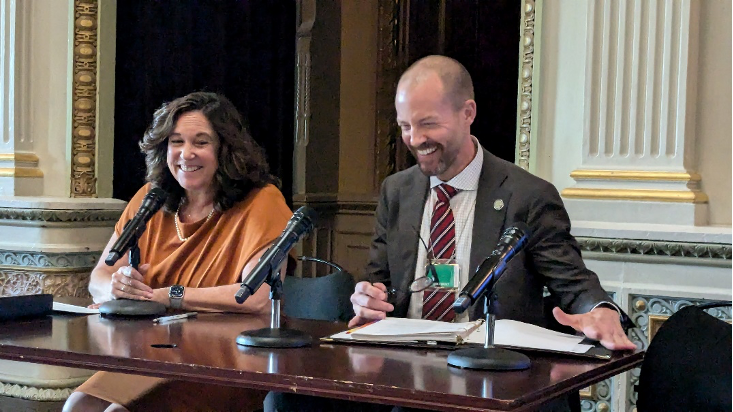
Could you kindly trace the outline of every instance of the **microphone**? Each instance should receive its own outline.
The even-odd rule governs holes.
[[[300,239],[303,236],[311,232],[313,228],[318,216],[316,211],[309,207],[303,206],[296,211],[292,216],[282,234],[274,241],[272,246],[261,256],[256,266],[242,283],[240,289],[235,296],[237,303],[241,304],[250,296],[255,293],[266,280],[274,268],[278,268],[289,252]]]
[[[522,222],[516,222],[504,231],[494,251],[480,264],[475,273],[461,292],[452,307],[457,314],[464,312],[484,294],[490,292],[505,270],[510,260],[521,250],[525,247],[532,233],[528,226]]]
[[[128,221],[123,231],[120,236],[114,244],[105,260],[106,265],[112,266],[120,259],[125,252],[131,248],[139,236],[144,232],[147,221],[161,208],[167,197],[167,193],[162,189],[157,187],[152,189],[145,196],[137,213],[132,219]]]

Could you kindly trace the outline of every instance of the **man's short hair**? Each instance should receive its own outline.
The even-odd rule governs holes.
[[[423,58],[412,64],[402,75],[399,82],[401,84],[407,81],[411,81],[415,83],[419,83],[428,75],[432,73],[437,74],[445,88],[445,94],[450,100],[456,110],[460,109],[468,99],[475,99],[473,83],[470,75],[466,68],[459,62],[454,59],[445,56],[437,55],[432,55]]]

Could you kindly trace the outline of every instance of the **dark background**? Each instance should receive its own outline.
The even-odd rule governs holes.
[[[295,71],[295,0],[153,0],[118,2],[115,111],[115,139],[113,197],[128,201],[144,183],[145,165],[137,144],[151,121],[153,112],[163,103],[194,91],[204,90],[223,93],[236,105],[248,123],[252,136],[264,148],[273,174],[282,180],[282,193],[291,207]],[[410,16],[399,24],[408,33],[406,44],[400,45],[403,68],[420,58],[432,54],[442,54],[455,58],[467,67],[474,81],[478,113],[471,130],[482,145],[496,155],[511,162],[515,160],[517,97],[521,2],[517,0],[443,0],[405,1],[398,1],[398,9],[408,7]],[[394,160],[399,170],[415,162],[402,143],[398,140]]]
[[[406,50],[407,55],[400,58],[408,65],[422,57],[433,54],[441,54],[454,58],[463,64],[471,75],[474,84],[477,115],[471,129],[473,134],[486,149],[501,158],[513,163],[515,159],[519,57],[521,2],[517,0],[415,0],[408,2],[409,18],[406,22],[408,35]],[[396,164],[407,167],[415,163],[411,155],[399,141]],[[406,162],[398,157],[407,157]],[[441,13],[441,2],[445,12]]]
[[[145,169],[144,157],[137,146],[152,118],[153,112],[164,103],[194,91],[220,92],[230,99],[244,117],[255,140],[264,148],[273,174],[280,178],[284,197],[290,204],[292,188],[292,171],[295,49],[295,0],[248,1],[244,0],[157,0],[153,1],[117,1],[117,20],[115,108],[115,132],[113,197],[128,201],[144,183]]]

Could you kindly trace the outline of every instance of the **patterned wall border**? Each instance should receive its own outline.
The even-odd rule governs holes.
[[[116,223],[122,214],[122,210],[95,209],[63,210],[41,209],[0,208],[0,220],[11,220],[31,222],[31,221],[46,222],[99,222]]]
[[[516,159],[515,163],[525,170],[529,170],[530,164],[530,149],[531,133],[532,111],[532,92],[534,63],[535,29],[536,6],[534,0],[523,0],[522,9],[522,18],[520,31],[521,35],[520,64],[518,87],[518,121],[516,142],[517,148]]]
[[[27,268],[31,267],[36,268],[83,268],[94,267],[102,251],[74,253],[52,253],[36,252],[18,251],[0,250],[0,266],[15,266]]]
[[[630,295],[630,310],[629,314],[632,320],[638,327],[629,330],[629,338],[643,350],[648,349],[650,332],[654,332],[659,326],[659,321],[671,315],[684,307],[706,302],[706,300],[663,297],[644,295]],[[636,368],[628,372],[626,410],[634,411],[637,399],[634,386],[638,383],[640,368]],[[732,320],[730,307],[708,309],[706,312],[719,319],[729,322]]]
[[[627,239],[582,237],[576,237],[583,252],[594,252],[663,256],[718,259],[731,260],[732,248],[731,244],[673,242]]]
[[[65,401],[76,388],[76,386],[68,388],[42,388],[10,383],[0,382],[0,395],[28,400],[49,402],[52,401]]]
[[[96,197],[96,106],[97,84],[98,8],[97,0],[74,0],[74,35],[72,99],[72,134],[71,197]]]
[[[45,293],[50,294],[56,297],[81,297],[85,298],[90,297],[88,290],[89,279],[92,268],[81,269],[74,271],[66,271],[62,273],[49,273],[31,269],[13,268],[0,268],[0,296],[11,296],[32,295]]]

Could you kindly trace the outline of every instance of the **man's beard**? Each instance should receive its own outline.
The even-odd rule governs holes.
[[[444,146],[440,144],[435,144],[433,145],[422,145],[418,148],[410,147],[410,150],[418,165],[421,171],[424,175],[429,177],[434,176],[438,176],[444,173],[448,168],[450,166],[448,162],[446,162],[447,153]],[[436,147],[436,151],[440,151],[440,157],[436,165],[429,170],[425,164],[420,162],[418,152],[417,154],[418,149],[425,149],[432,147]]]

